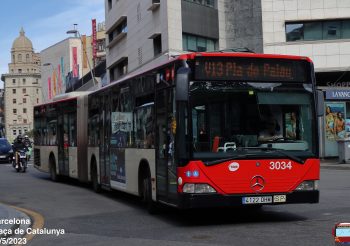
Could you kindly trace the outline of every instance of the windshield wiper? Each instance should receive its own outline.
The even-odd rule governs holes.
[[[203,163],[207,166],[223,163],[221,162],[224,162],[234,160],[246,158],[248,156],[246,155],[235,155],[237,156],[233,156],[228,158],[220,159],[212,161],[207,161]]]
[[[266,151],[275,151],[282,154],[292,160],[301,164],[304,164],[305,162],[304,160],[298,157],[293,155],[282,149],[280,149],[269,147],[240,147],[237,149],[254,149]]]
[[[289,153],[284,150],[275,148],[267,147],[238,147],[237,150],[253,150],[270,151],[274,151],[279,153],[298,163],[303,164],[306,162],[302,159]],[[220,159],[212,161],[207,161],[203,163],[208,166],[222,163],[223,162],[241,159],[244,159],[250,156],[257,156],[256,154],[252,155],[253,154],[241,154],[233,156],[232,156],[228,158]]]

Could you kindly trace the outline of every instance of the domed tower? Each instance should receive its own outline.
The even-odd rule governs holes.
[[[39,68],[40,70],[40,62],[39,55],[34,52],[32,43],[25,35],[23,28],[21,28],[20,32],[20,36],[15,39],[12,46],[11,51],[11,62],[9,65],[9,73],[40,73]]]
[[[25,35],[23,28],[21,28],[19,35],[13,42],[11,50],[11,60],[8,73],[2,74],[1,78],[4,82],[5,96],[4,100],[5,108],[5,133],[10,142],[20,134],[30,133],[33,129],[33,107],[42,101],[41,87],[40,58],[39,54],[34,52],[32,43]]]

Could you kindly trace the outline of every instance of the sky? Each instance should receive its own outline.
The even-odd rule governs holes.
[[[1,12],[0,17],[0,74],[8,73],[8,64],[11,60],[11,49],[13,41],[17,38],[22,27],[25,32],[25,36],[31,40],[33,45],[34,51],[38,53],[43,50],[63,40],[69,36],[65,31],[73,29],[74,24],[78,24],[77,28],[81,34],[91,35],[91,20],[95,18],[97,23],[103,22],[105,19],[104,0],[1,0],[0,3]],[[0,88],[3,88],[3,82],[0,80]]]

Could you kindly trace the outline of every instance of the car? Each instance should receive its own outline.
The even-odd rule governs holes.
[[[12,146],[8,141],[6,138],[0,138],[0,162],[2,162],[11,163],[13,155],[13,151]]]

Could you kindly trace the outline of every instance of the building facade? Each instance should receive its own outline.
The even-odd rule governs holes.
[[[33,106],[40,103],[42,99],[41,88],[40,65],[40,61],[39,54],[35,53],[33,47],[32,43],[25,35],[23,28],[22,27],[19,37],[14,40],[11,51],[11,63],[9,63],[9,72],[6,74],[2,74],[1,78],[4,83],[5,97],[4,97],[5,132],[6,136],[11,142],[15,139],[17,135],[29,132],[33,129]]]
[[[250,21],[237,31],[238,36],[243,33],[250,38],[236,46],[233,42],[235,38],[232,34],[233,24],[238,17],[233,17],[230,0],[176,0],[172,1],[160,0],[141,0],[137,1],[117,0],[105,0],[106,22],[106,40],[107,54],[106,63],[109,82],[116,80],[126,74],[139,69],[144,69],[163,62],[180,53],[191,51],[210,51],[230,48],[245,47],[253,49],[259,46],[258,51],[262,51],[261,36],[261,29],[256,28],[256,23],[261,21],[261,5],[252,3],[253,8],[249,11]],[[246,3],[242,8],[251,7]],[[234,10],[239,14],[239,10]],[[260,14],[254,16],[256,12]]]
[[[0,136],[1,138],[5,137],[5,129],[4,112],[4,89],[0,89]]]
[[[42,63],[41,69],[42,85],[43,93],[44,97],[43,102],[47,102],[51,101],[57,95],[65,93],[73,88],[74,84],[81,78],[83,73],[82,68],[83,61],[82,52],[82,47],[81,42],[79,38],[72,37],[61,41],[41,51],[40,55]]]
[[[93,48],[92,36],[81,35],[77,33],[74,37],[70,37],[55,44],[41,51],[40,55],[42,63],[41,70],[43,94],[44,94],[44,102],[52,101],[56,95],[78,90],[92,90],[101,87],[101,78],[98,76],[94,76],[96,81],[94,82],[91,75],[90,70],[94,72],[94,68],[105,62],[105,34],[104,23],[99,23],[96,32],[96,53],[94,57]]]

